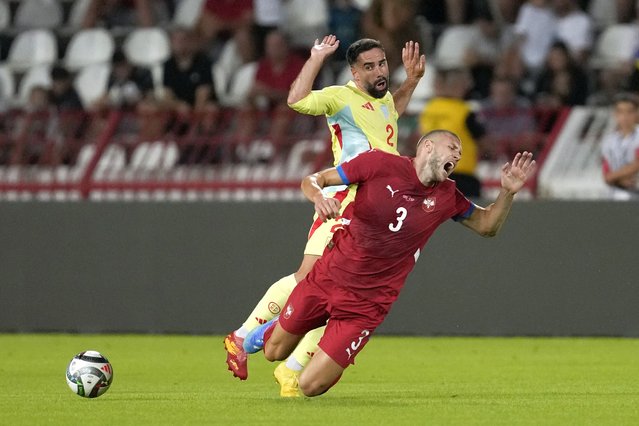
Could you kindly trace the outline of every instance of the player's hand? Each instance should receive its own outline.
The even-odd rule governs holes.
[[[525,183],[536,170],[536,163],[533,159],[532,153],[524,151],[523,153],[517,153],[511,163],[507,163],[502,166],[501,175],[501,185],[503,189],[512,194],[516,193],[522,188]]]
[[[338,216],[340,211],[341,205],[340,201],[334,198],[330,197],[326,197],[320,193],[314,198],[315,211],[322,222],[326,222],[328,219],[332,219]]]
[[[412,41],[408,41],[402,49],[402,59],[408,79],[416,79],[418,80],[422,78],[425,72],[426,59],[424,54],[420,55],[419,43]]]
[[[324,37],[322,40],[316,39],[314,45],[311,49],[311,57],[317,58],[322,60],[331,55],[336,51],[339,46],[339,41],[336,36],[331,34]]]

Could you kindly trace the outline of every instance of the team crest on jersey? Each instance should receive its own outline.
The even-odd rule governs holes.
[[[292,314],[294,311],[294,310],[293,306],[289,303],[286,307],[286,309],[284,315],[283,315],[285,319],[289,319]]]
[[[436,198],[434,197],[430,197],[425,199],[422,205],[423,210],[427,212],[431,212],[434,211],[436,203]]]
[[[362,105],[361,104],[362,108],[367,109],[372,111],[376,111],[375,110],[373,106],[370,102],[366,102],[366,103]]]

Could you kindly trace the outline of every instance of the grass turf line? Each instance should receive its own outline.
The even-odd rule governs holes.
[[[326,394],[317,398],[281,399],[272,376],[273,367],[258,353],[249,359],[249,381],[240,382],[227,371],[221,336],[0,334],[0,424],[53,424],[158,425],[162,424],[343,425],[409,425],[424,424],[447,425],[529,425],[639,425],[639,339],[581,338],[459,338],[375,337],[358,357],[356,366],[348,369],[340,382]],[[88,349],[98,350],[108,357],[114,368],[114,382],[106,394],[96,399],[79,398],[68,389],[64,376],[66,366],[75,354]]]

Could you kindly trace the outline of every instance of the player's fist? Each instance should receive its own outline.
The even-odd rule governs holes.
[[[324,197],[321,193],[316,196],[314,200],[315,210],[319,218],[325,223],[328,219],[332,219],[338,216],[340,211],[341,205],[340,201],[334,198],[330,197]]]

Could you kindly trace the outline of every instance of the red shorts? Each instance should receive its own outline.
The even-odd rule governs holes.
[[[326,324],[325,332],[319,343],[319,347],[332,359],[344,368],[354,363],[356,355],[363,349],[372,334],[385,318],[386,312],[377,305],[364,300],[342,287],[338,286],[327,277],[313,269],[309,275],[296,286],[290,296],[280,315],[279,323],[284,330],[294,335],[303,335],[312,330]]]

